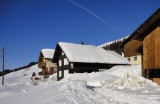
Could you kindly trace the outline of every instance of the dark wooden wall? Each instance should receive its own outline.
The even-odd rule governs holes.
[[[78,73],[89,72],[96,72],[100,70],[98,69],[106,69],[106,70],[111,68],[112,67],[116,65],[109,64],[95,63],[74,63],[74,71]]]
[[[129,42],[125,44],[124,49],[124,57],[129,57],[133,56],[140,55],[140,53],[136,53],[135,50],[136,49],[141,45],[142,45],[142,41],[134,40],[133,40],[129,41]]]

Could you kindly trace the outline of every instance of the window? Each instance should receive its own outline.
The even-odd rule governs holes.
[[[62,53],[62,57],[64,55],[63,51]]]
[[[68,58],[64,58],[64,65],[68,65],[69,63],[67,59]]]
[[[137,57],[134,57],[134,61],[138,60],[137,59]]]
[[[99,69],[99,72],[102,72],[106,70],[107,69]]]
[[[56,72],[57,70],[57,68],[55,67],[53,67],[52,71]]]
[[[59,66],[62,66],[61,60],[59,60]]]
[[[128,61],[130,61],[130,58],[128,58]]]

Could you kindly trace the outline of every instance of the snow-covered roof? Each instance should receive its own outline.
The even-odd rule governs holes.
[[[41,51],[44,57],[44,58],[48,58],[52,59],[55,51],[54,49],[42,49]]]
[[[84,62],[89,63],[87,62],[92,63],[101,63],[118,64],[128,64],[129,62],[124,58],[120,55],[113,51],[107,51],[101,48],[95,47],[97,46],[90,45],[86,45],[70,43],[62,42],[60,42],[58,43],[61,48],[66,55],[70,62]]]

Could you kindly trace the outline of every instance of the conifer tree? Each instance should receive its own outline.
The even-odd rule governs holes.
[[[122,55],[123,49],[119,46],[127,39],[122,39],[124,40],[119,40],[112,43],[108,45],[102,47],[106,50],[109,50],[114,51],[119,54]]]

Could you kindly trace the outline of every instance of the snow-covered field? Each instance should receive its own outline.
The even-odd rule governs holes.
[[[32,84],[30,78],[33,72],[37,73],[42,70],[35,65],[27,69],[11,73],[5,76],[5,86],[0,86],[0,104],[160,104],[160,87],[156,84],[151,81],[141,77],[141,66],[116,66],[110,69],[103,72],[84,73],[80,73],[70,74],[66,75],[65,78],[60,81],[56,82],[56,74],[51,76],[47,81],[39,81],[37,86]]]

